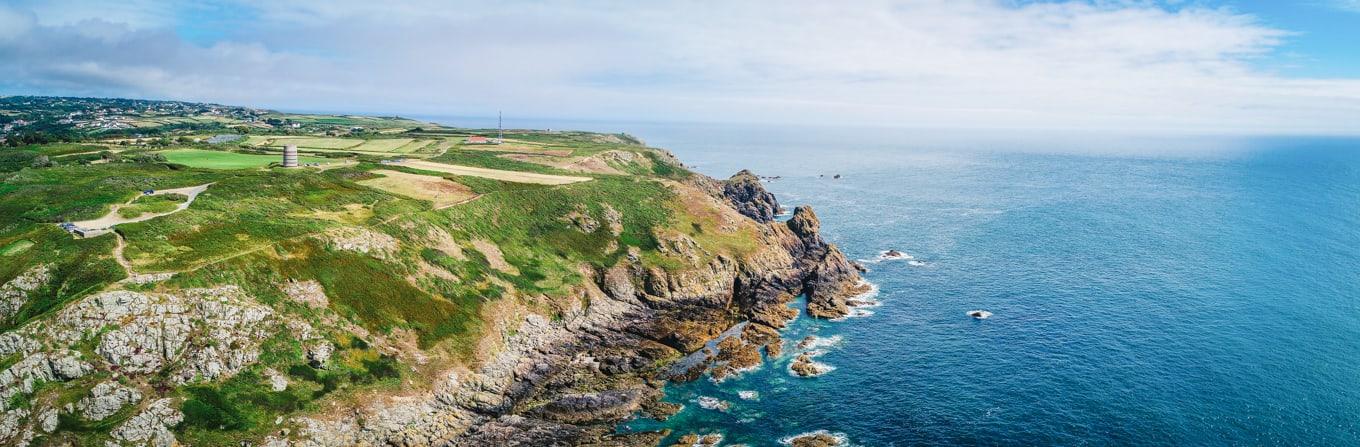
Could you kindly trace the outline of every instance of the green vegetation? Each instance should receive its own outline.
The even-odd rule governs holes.
[[[13,242],[0,249],[0,256],[14,256],[27,250],[33,246],[34,242],[26,239],[22,239]]]
[[[276,155],[261,155],[197,149],[176,149],[159,152],[170,162],[197,168],[220,169],[243,169],[264,167],[274,163],[281,163],[281,157]],[[326,162],[329,160],[323,158],[303,156],[299,158],[299,163],[309,163]]]
[[[130,204],[120,207],[117,212],[121,216],[125,218],[135,218],[145,214],[165,213],[172,211],[181,204],[187,201],[188,197],[183,194],[160,194],[140,197]]]
[[[463,147],[462,138],[491,131],[446,128],[398,118],[298,115],[189,103],[131,102],[149,113],[130,118],[153,138],[126,138],[117,132],[62,134],[85,141],[31,145],[0,150],[0,285],[41,266],[53,279],[30,293],[14,316],[0,323],[3,330],[49,317],[68,303],[104,290],[172,292],[178,289],[235,285],[286,321],[306,322],[338,348],[325,368],[309,366],[302,343],[291,330],[277,330],[264,340],[258,362],[229,378],[177,386],[164,374],[120,374],[119,379],[157,396],[174,398],[186,419],[174,429],[179,440],[190,445],[238,445],[293,426],[274,424],[277,417],[330,411],[334,405],[354,405],[378,392],[423,390],[438,372],[484,360],[483,338],[494,333],[490,322],[525,307],[552,317],[565,314],[596,270],[611,267],[634,250],[644,266],[680,270],[694,267],[689,260],[657,250],[664,239],[682,234],[702,244],[701,264],[720,254],[738,256],[754,248],[755,230],[717,231],[730,225],[700,190],[675,183],[692,175],[670,157],[627,136],[572,132],[512,132],[503,146]],[[587,177],[592,180],[556,186],[510,182],[376,163],[400,153],[431,157],[438,162],[504,170]],[[214,183],[185,210],[144,221],[117,225],[117,234],[77,239],[56,224],[100,217],[116,206],[124,218],[173,210],[187,198],[171,194],[140,196],[141,192]],[[32,407],[77,401],[97,380],[109,380],[109,367],[95,352],[99,333],[70,346],[104,372],[17,398]],[[60,433],[45,440],[100,446],[111,427],[134,416],[131,407],[99,423],[63,413]],[[303,157],[304,163],[347,158],[353,162],[317,169],[258,169],[279,161],[278,148],[287,141],[334,158]],[[448,180],[477,199],[433,210],[431,190]],[[174,272],[174,277],[146,284],[118,283],[129,274],[114,256],[120,237],[124,243],[121,253],[133,273]],[[320,303],[301,302],[285,293],[283,285],[314,281],[325,297]],[[225,125],[249,139],[216,146],[193,142]],[[268,382],[272,373],[285,374],[291,383],[284,391],[274,391]],[[97,107],[97,101],[51,101],[65,107]],[[407,180],[402,189],[375,179]],[[400,356],[417,354],[431,359],[428,364]],[[19,356],[0,357],[0,366],[19,360]],[[508,153],[537,163],[507,158]],[[582,173],[577,161],[593,169]]]

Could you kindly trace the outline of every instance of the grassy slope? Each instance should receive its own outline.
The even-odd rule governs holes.
[[[312,322],[339,346],[339,367],[320,371],[306,365],[300,345],[285,333],[266,341],[260,364],[228,380],[163,390],[161,394],[182,399],[186,420],[178,429],[182,442],[213,445],[257,438],[274,429],[275,416],[320,410],[322,403],[348,400],[367,392],[428,383],[421,370],[383,356],[352,333],[330,322],[337,317],[381,334],[400,329],[414,335],[419,347],[444,364],[474,362],[484,323],[484,304],[510,298],[550,313],[559,301],[573,299],[573,288],[584,281],[581,265],[610,266],[632,246],[644,251],[647,261],[669,268],[683,268],[683,264],[655,253],[655,233],[681,230],[720,251],[741,252],[746,234],[726,238],[702,232],[717,225],[714,218],[686,204],[658,179],[690,175],[646,148],[602,139],[590,133],[518,135],[552,147],[588,154],[608,150],[627,150],[650,154],[650,167],[628,167],[629,175],[595,175],[595,181],[553,187],[502,182],[365,163],[329,170],[219,170],[127,163],[29,168],[5,176],[0,186],[0,282],[8,281],[34,265],[52,263],[58,281],[37,293],[7,327],[24,323],[80,297],[114,285],[124,274],[112,257],[113,235],[74,240],[52,223],[97,216],[148,188],[160,189],[217,182],[183,212],[116,228],[127,241],[126,256],[139,272],[179,271],[169,282],[137,287],[159,290],[235,284],[287,316]],[[473,188],[481,197],[470,203],[433,211],[428,204],[357,184],[379,168],[439,175]],[[397,251],[380,257],[335,249],[328,242],[330,231],[357,227],[396,238]],[[486,152],[451,150],[438,160],[478,166],[549,173],[569,173],[549,167],[503,159]],[[289,280],[319,281],[331,302],[328,309],[311,309],[288,300],[277,286]],[[616,239],[604,225],[589,234],[569,224],[563,216],[581,211],[602,222],[606,206],[621,212],[623,231]],[[74,419],[62,421],[74,440],[97,440],[108,427]],[[286,372],[295,385],[283,392],[270,391],[261,371],[267,367]],[[498,246],[513,269],[499,270],[472,242],[485,240]],[[38,391],[32,398],[84,392],[68,384]]]

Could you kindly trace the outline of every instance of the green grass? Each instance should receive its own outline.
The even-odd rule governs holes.
[[[413,142],[415,140],[408,138],[391,138],[387,139],[373,139],[365,141],[360,145],[351,149],[355,150],[377,152],[395,152],[396,150]]]
[[[0,249],[0,256],[4,256],[7,257],[16,255],[25,252],[34,245],[34,242],[26,239],[20,239],[9,244]]]
[[[244,169],[264,167],[274,163],[282,162],[281,156],[271,155],[246,154],[232,152],[194,149],[176,149],[158,152],[164,155],[169,162],[197,168],[218,169]],[[303,156],[299,158],[299,163],[328,162],[328,159],[316,157]]]
[[[188,197],[183,194],[160,194],[148,196],[141,196],[132,203],[118,208],[118,214],[125,218],[135,218],[144,214],[166,213],[174,210],[178,205],[187,201]]]

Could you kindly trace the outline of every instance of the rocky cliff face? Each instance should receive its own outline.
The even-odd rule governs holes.
[[[708,201],[726,227],[748,229],[755,249],[738,256],[710,253],[702,244],[682,234],[660,237],[663,251],[690,263],[685,268],[663,269],[647,263],[635,248],[607,268],[581,267],[581,274],[589,279],[574,292],[581,299],[554,320],[531,311],[513,312],[486,336],[499,338],[494,355],[471,368],[456,367],[439,374],[425,392],[401,395],[375,394],[359,407],[294,417],[259,443],[267,446],[430,445],[485,446],[528,445],[656,445],[662,433],[615,434],[615,424],[639,412],[661,418],[679,410],[659,401],[665,380],[693,380],[708,372],[719,379],[759,364],[781,350],[779,330],[800,313],[795,298],[806,294],[808,315],[833,319],[847,314],[847,298],[864,291],[856,266],[820,236],[820,222],[810,207],[797,207],[788,222],[774,222],[779,205],[753,174],[745,170],[724,183],[700,176],[672,186],[695,201]],[[16,355],[23,359],[0,374],[0,441],[25,442],[57,428],[57,413],[4,406],[5,398],[47,382],[66,382],[93,374],[92,362],[125,378],[162,374],[167,385],[229,378],[256,361],[265,333],[292,333],[310,361],[323,366],[334,348],[305,323],[287,321],[235,286],[165,292],[110,291],[84,298],[46,320],[0,336],[0,355]],[[115,381],[102,381],[65,410],[96,421],[118,412],[134,414],[110,433],[120,445],[174,445],[173,427],[186,417],[170,401],[148,397]],[[328,299],[315,283],[288,283],[282,292],[302,305],[323,307]],[[88,345],[85,353],[59,348],[65,345]],[[365,250],[382,252],[381,244],[366,244]],[[282,377],[275,390],[289,386]]]
[[[772,222],[780,211],[780,207],[776,198],[773,194],[765,190],[761,184],[759,177],[748,170],[742,170],[722,183],[722,193],[732,207],[742,214],[758,222],[765,223]]]
[[[524,317],[495,358],[475,371],[453,371],[427,395],[385,399],[348,416],[303,421],[308,428],[287,440],[281,437],[268,440],[279,445],[432,445],[487,446],[518,445],[657,445],[662,433],[615,434],[613,426],[637,412],[665,418],[679,409],[659,401],[665,380],[694,380],[707,371],[720,378],[764,361],[762,356],[780,354],[779,330],[799,313],[793,302],[799,294],[807,294],[809,315],[830,319],[847,313],[845,298],[863,291],[858,271],[837,248],[821,239],[818,218],[809,207],[798,207],[787,223],[772,222],[777,203],[745,170],[736,183],[698,178],[689,186],[709,194],[757,222],[758,250],[740,260],[720,255],[695,268],[680,273],[644,267],[635,253],[600,271],[587,271],[595,279],[578,291],[586,300],[557,323],[532,313]]]

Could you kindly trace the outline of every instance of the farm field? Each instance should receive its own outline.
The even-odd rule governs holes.
[[[398,195],[415,199],[431,201],[435,209],[443,208],[464,202],[478,195],[469,187],[441,177],[409,173],[390,170],[375,170],[370,172],[374,174],[382,175],[382,177],[359,181],[358,183]]]
[[[591,177],[568,176],[504,170],[477,167],[453,165],[420,160],[404,161],[397,165],[418,169],[468,176],[479,177],[511,182],[550,185],[560,185],[593,180]]]
[[[281,161],[280,156],[270,155],[244,154],[240,153],[194,149],[174,149],[159,152],[170,162],[197,168],[220,169],[243,169],[264,167],[272,163]],[[299,158],[299,163],[327,163],[333,160],[324,158],[303,156]]]
[[[375,139],[365,141],[356,147],[351,148],[357,150],[377,152],[395,152],[396,150],[413,142],[413,139],[405,138],[398,138],[394,139]]]

